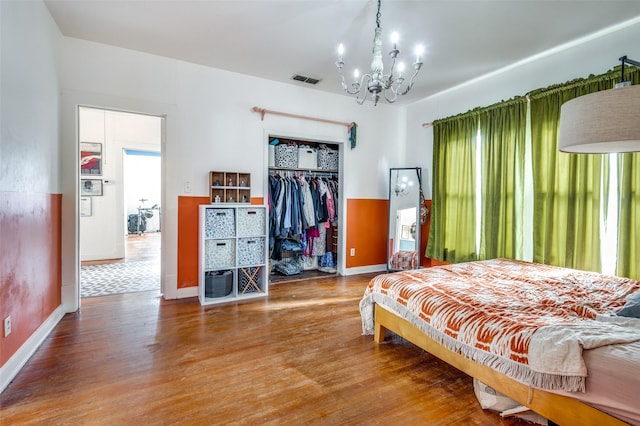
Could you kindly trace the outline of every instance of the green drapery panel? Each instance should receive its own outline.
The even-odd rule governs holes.
[[[640,153],[618,154],[618,244],[616,274],[620,276],[624,276],[635,279],[640,279]],[[634,84],[640,84],[640,68],[629,67],[626,78]]]
[[[472,114],[436,121],[433,126],[434,137],[433,158],[433,191],[431,215],[431,223],[427,248],[427,257],[450,262],[463,262],[477,259],[475,236],[476,232],[475,219],[475,156],[476,150],[475,146],[478,124],[477,115]]]
[[[640,163],[640,154],[636,153],[618,155],[618,180],[619,196],[618,249],[616,275],[629,277],[635,279],[640,279]]]
[[[609,162],[608,155],[591,154],[587,155],[562,153],[558,151],[558,135],[561,104],[569,100],[582,95],[612,88],[619,77],[619,70],[536,91],[530,94],[532,149],[532,162],[534,185],[534,261],[549,264],[585,270],[601,271],[601,252],[600,241],[601,223],[606,220],[606,203],[608,196]]]
[[[524,239],[524,172],[527,104],[525,98],[519,98],[501,104],[497,107],[485,109],[479,115],[479,124],[481,139],[481,180],[482,210],[480,222],[480,243],[479,260],[503,257],[510,258],[522,258]]]

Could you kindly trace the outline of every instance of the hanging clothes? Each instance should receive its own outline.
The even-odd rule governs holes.
[[[304,255],[321,256],[334,248],[331,242],[332,231],[326,232],[337,220],[337,180],[333,178],[300,175],[296,176],[286,172],[288,176],[281,176],[278,172],[269,176],[268,192],[269,216],[269,244],[272,251],[272,258],[280,260],[281,250],[277,243],[277,239],[294,238],[302,243]]]

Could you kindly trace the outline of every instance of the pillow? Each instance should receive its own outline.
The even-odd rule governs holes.
[[[640,318],[640,291],[636,291],[636,292],[632,294],[627,298],[626,303],[621,310],[617,312],[617,316]]]

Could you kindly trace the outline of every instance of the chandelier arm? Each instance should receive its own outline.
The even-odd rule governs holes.
[[[420,71],[420,67],[416,67],[414,72],[410,79],[409,83],[407,85],[404,91],[400,91],[399,95],[402,96],[406,95],[411,89],[414,83],[414,79]],[[422,65],[420,62],[420,66]],[[398,90],[400,89],[398,86]]]
[[[384,91],[384,95],[385,99],[388,103],[393,103],[397,100],[398,96],[398,92],[392,88],[389,89]],[[390,90],[394,95],[393,97],[389,98],[387,94]]]
[[[362,89],[365,77],[371,75],[367,74],[363,75],[360,81],[361,82],[355,81],[350,85],[354,88],[350,90],[346,83],[344,75],[340,66],[339,68],[339,72],[341,79],[341,84],[344,91],[349,94],[352,95],[358,94]]]
[[[396,57],[394,56],[392,56],[392,61],[389,72],[388,77],[390,83],[389,86],[391,86],[393,82],[393,74],[395,67],[396,61]]]
[[[358,104],[362,105],[366,99],[368,91],[362,89],[368,86],[368,81],[369,83],[373,79],[372,75],[368,74],[364,74],[361,79],[360,83],[356,83],[359,85],[359,90],[352,94],[356,94],[356,100]],[[361,92],[362,94],[362,98],[358,96]]]

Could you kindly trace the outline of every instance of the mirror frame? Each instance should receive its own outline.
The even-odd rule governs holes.
[[[392,231],[392,221],[396,222],[395,218],[397,213],[397,204],[392,200],[399,198],[394,192],[394,183],[399,173],[406,171],[414,172],[418,181],[415,190],[415,202],[408,207],[415,206],[416,210],[416,214],[415,221],[416,225],[415,236],[415,250],[418,256],[417,268],[420,268],[420,215],[421,204],[420,187],[422,180],[422,167],[405,167],[403,168],[389,168],[388,216],[387,241],[387,272],[401,271],[402,269],[391,268],[391,259],[393,254],[391,244],[392,233],[393,231],[394,239],[397,231],[397,223]]]

